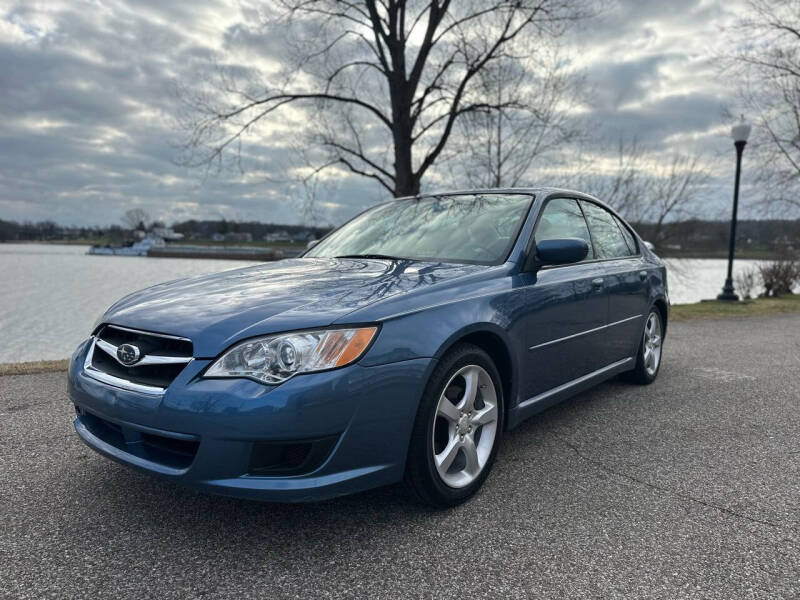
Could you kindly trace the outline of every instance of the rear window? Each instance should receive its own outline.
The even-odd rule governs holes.
[[[581,201],[581,206],[584,211],[594,246],[596,258],[613,258],[629,256],[633,254],[620,229],[614,216],[608,211],[596,204],[586,201]]]
[[[632,254],[638,254],[638,249],[635,237],[630,230],[620,219],[615,216],[615,220],[619,228],[622,233],[625,240]]]

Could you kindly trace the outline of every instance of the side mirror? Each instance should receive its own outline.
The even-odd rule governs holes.
[[[644,241],[644,244],[646,248],[652,252],[656,251],[655,250],[655,245],[648,241]]]
[[[316,245],[318,244],[319,240],[315,240],[312,240],[307,243],[306,248],[307,250],[312,248]]]
[[[562,238],[558,239],[543,240],[536,245],[536,249],[539,265],[555,265],[575,263],[584,259],[588,253],[588,245],[585,240],[578,238]]]

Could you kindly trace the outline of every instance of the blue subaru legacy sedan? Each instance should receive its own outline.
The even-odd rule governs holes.
[[[123,464],[210,492],[261,500],[308,502],[402,481],[422,500],[437,506],[452,506],[472,496],[487,479],[504,431],[563,399],[620,373],[638,384],[651,384],[658,374],[669,306],[665,266],[619,215],[594,197],[566,190],[539,188],[458,192],[392,200],[364,212],[324,238],[301,257],[157,285],[125,297],[110,308],[73,355],[69,371],[69,393],[76,410],[75,431],[91,448]]]

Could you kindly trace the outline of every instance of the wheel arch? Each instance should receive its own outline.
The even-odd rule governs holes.
[[[662,336],[666,337],[668,322],[668,314],[669,312],[667,303],[665,299],[659,297],[654,301],[653,306],[659,310],[661,316],[662,324]]]
[[[451,336],[439,349],[436,354],[437,359],[441,358],[446,352],[459,343],[469,343],[482,349],[491,357],[500,375],[504,402],[504,411],[506,418],[517,393],[517,366],[511,343],[505,331],[500,327],[491,323],[479,323],[463,329]],[[507,417],[504,422],[508,423]]]

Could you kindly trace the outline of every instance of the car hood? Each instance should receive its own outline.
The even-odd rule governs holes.
[[[99,322],[187,337],[194,341],[195,357],[213,357],[236,341],[252,336],[290,330],[326,326],[356,310],[396,295],[432,286],[483,270],[483,266],[406,260],[340,259],[305,258],[287,260],[160,284],[129,295],[112,306]]]

